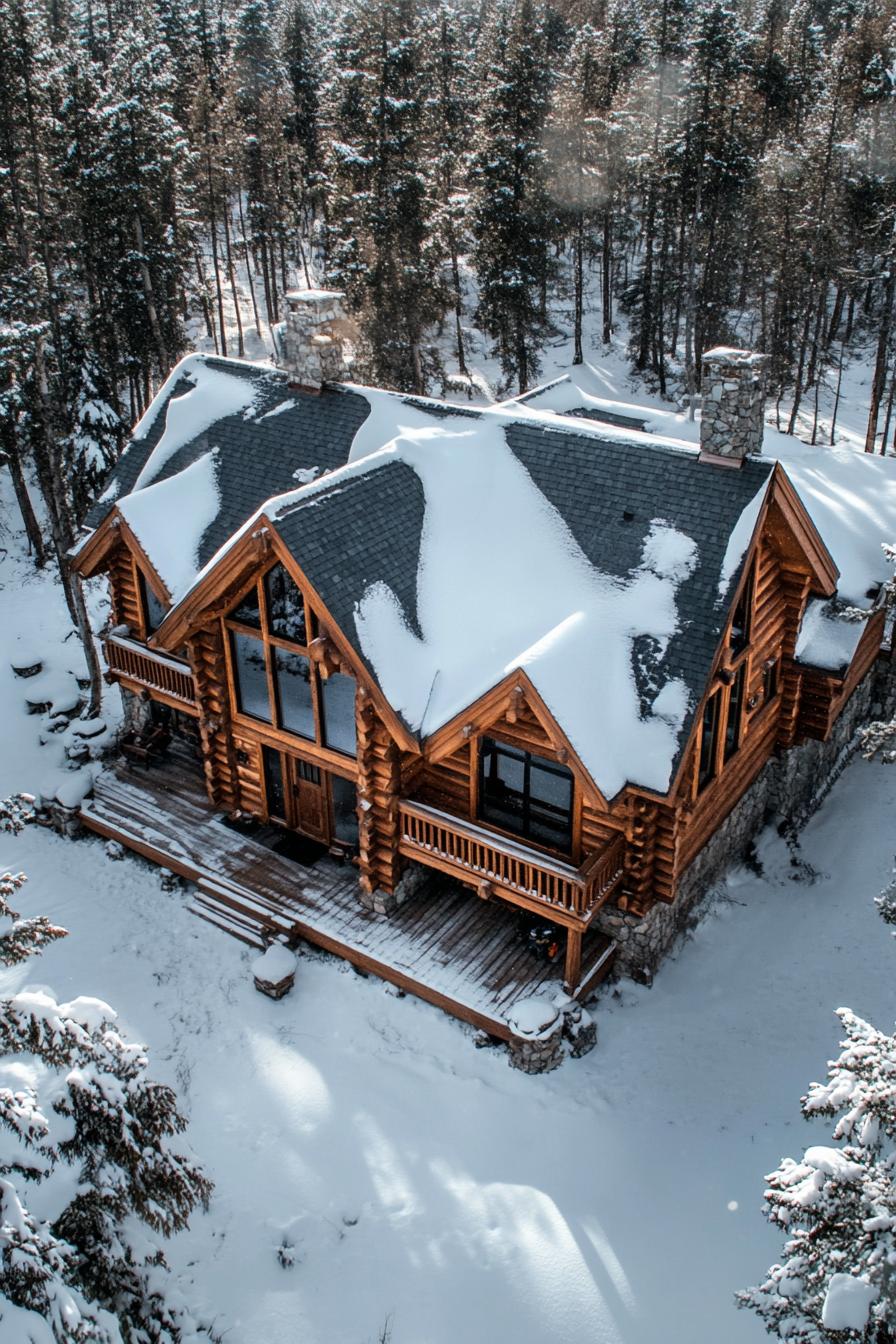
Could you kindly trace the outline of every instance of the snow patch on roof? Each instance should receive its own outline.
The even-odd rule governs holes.
[[[839,614],[826,599],[809,599],[801,624],[794,654],[798,661],[813,667],[834,671],[842,670],[850,664],[866,627],[864,620],[850,620]]]
[[[675,591],[697,562],[695,542],[658,519],[652,524],[639,569],[623,580],[592,567],[564,522],[508,447],[500,417],[447,417],[438,423],[412,406],[385,452],[357,457],[383,438],[385,410],[380,393],[371,397],[372,413],[359,432],[352,465],[328,480],[397,458],[415,470],[423,486],[426,506],[417,579],[417,616],[423,639],[412,632],[396,594],[382,580],[368,586],[354,614],[359,641],[388,700],[417,733],[431,735],[518,667],[524,669],[600,789],[612,797],[629,780],[663,792],[667,789],[688,697],[683,685],[668,689],[659,714],[642,713],[632,665],[632,640],[649,634],[663,649],[678,626]]]
[[[781,462],[840,572],[837,591],[846,602],[868,608],[873,600],[867,593],[888,578],[891,572],[881,545],[896,538],[896,460],[837,446],[811,446],[767,429],[763,447],[764,456],[773,456]]]
[[[155,566],[173,601],[177,601],[193,583],[199,562],[198,555],[202,536],[217,516],[220,505],[216,468],[217,449],[213,449],[196,460],[179,473],[155,482],[125,497],[119,505],[121,513]]]
[[[253,408],[258,389],[254,380],[208,367],[204,359],[194,356],[183,360],[172,373],[133,434],[135,439],[144,438],[155,419],[159,408],[180,379],[189,379],[194,385],[180,396],[170,396],[167,406],[164,432],[143,467],[133,487],[135,493],[155,481],[178,450],[195,439],[218,421],[228,416],[243,413]]]
[[[742,512],[730,535],[723,561],[718,586],[719,599],[724,598],[734,575],[739,567],[750,544],[768,487],[768,481],[765,481],[758,492]]]

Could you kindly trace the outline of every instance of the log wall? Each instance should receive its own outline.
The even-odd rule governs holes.
[[[126,625],[137,637],[142,637],[143,629],[143,618],[135,568],[131,553],[124,544],[116,546],[108,572],[113,626]]]
[[[217,622],[198,632],[188,643],[188,651],[195,678],[197,701],[200,710],[199,727],[207,789],[211,802],[228,810],[241,806],[250,811],[254,810],[242,797],[242,787],[251,788],[249,781],[237,772],[235,753],[237,745],[231,734],[231,722],[225,657],[220,627]],[[260,768],[256,775],[256,791],[261,778]]]
[[[802,674],[793,657],[799,623],[809,591],[810,579],[807,569],[795,567],[791,560],[779,557],[772,536],[766,530],[755,547],[753,601],[740,746],[709,785],[697,793],[698,738],[689,748],[678,794],[677,838],[672,851],[672,890],[679,873],[693,860],[750,785],[778,746],[793,739],[800,696]],[[764,701],[764,667],[770,659],[778,660],[778,694],[769,702]],[[720,684],[717,675],[710,684],[709,694]],[[718,661],[717,674],[726,661],[724,651]]]

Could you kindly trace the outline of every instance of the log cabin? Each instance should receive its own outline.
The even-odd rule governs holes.
[[[280,368],[196,355],[178,364],[148,409],[89,519],[72,561],[83,576],[107,576],[113,614],[104,644],[109,676],[125,697],[125,729],[137,753],[159,729],[178,746],[175,768],[201,781],[205,807],[236,836],[289,837],[341,867],[342,934],[335,936],[320,892],[318,923],[270,894],[275,852],[238,883],[204,830],[190,862],[183,858],[200,813],[177,811],[170,762],[141,827],[127,820],[141,789],[152,792],[155,767],[131,770],[130,793],[102,785],[82,809],[86,824],[199,881],[205,914],[248,940],[302,935],[501,1035],[520,959],[503,959],[501,1012],[468,1006],[429,976],[367,953],[352,918],[384,927],[416,905],[406,939],[438,947],[440,963],[485,942],[479,911],[517,912],[524,923],[553,930],[558,983],[583,999],[610,967],[648,975],[672,943],[685,914],[776,805],[766,782],[809,743],[834,745],[812,755],[811,792],[831,769],[838,723],[864,686],[866,715],[884,638],[884,612],[877,604],[896,492],[893,464],[846,451],[764,441],[763,357],[721,348],[704,356],[700,445],[631,415],[577,402],[570,386],[506,403],[477,409],[347,383],[340,294],[296,291],[280,341]],[[486,936],[493,965],[515,935],[492,915]],[[152,840],[170,806],[177,840]],[[284,879],[301,892],[314,866]],[[866,619],[848,619],[844,605],[864,607]]]

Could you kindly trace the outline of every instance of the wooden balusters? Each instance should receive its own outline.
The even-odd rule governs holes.
[[[585,918],[595,906],[604,902],[618,887],[622,878],[625,847],[624,837],[619,835],[577,871],[546,859],[540,864],[536,856],[526,857],[509,846],[503,846],[497,836],[491,843],[477,828],[422,804],[404,801],[399,804],[399,842],[402,854],[460,877],[495,886],[511,897],[515,894],[542,903],[546,908]]]

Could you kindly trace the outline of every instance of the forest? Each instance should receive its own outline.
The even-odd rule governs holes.
[[[633,366],[663,395],[693,397],[701,351],[719,343],[747,345],[770,355],[770,388],[781,428],[793,433],[798,412],[815,404],[823,378],[835,387],[849,358],[861,354],[874,368],[866,449],[892,451],[896,280],[896,7],[892,2],[665,0],[394,0],[326,5],[291,0],[0,0],[0,456],[9,468],[36,559],[64,557],[104,474],[197,325],[220,355],[236,356],[284,316],[284,292],[297,283],[344,288],[363,335],[355,366],[361,380],[420,393],[457,392],[468,372],[470,332],[482,333],[501,362],[501,393],[534,385],[544,344],[561,329],[572,335],[577,362],[587,339],[608,341],[623,321]],[[62,564],[70,610],[83,629],[82,602]],[[36,518],[27,482],[37,485],[44,522]]]

